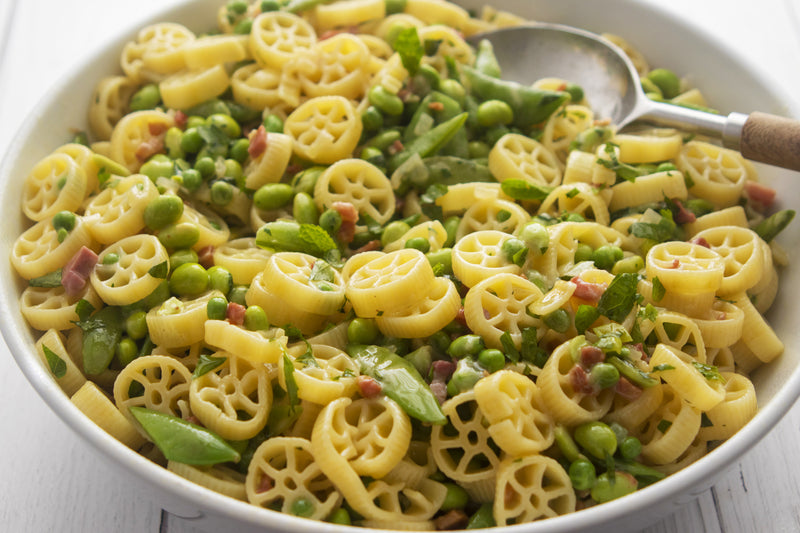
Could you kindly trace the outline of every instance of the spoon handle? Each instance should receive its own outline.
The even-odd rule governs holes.
[[[800,170],[800,121],[760,112],[752,112],[743,125],[741,133],[740,150],[745,158],[793,170]]]

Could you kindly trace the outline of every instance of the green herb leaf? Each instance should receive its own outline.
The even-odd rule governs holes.
[[[520,352],[522,360],[530,362],[542,369],[549,356],[548,352],[538,345],[538,340],[537,329],[534,327],[528,327],[523,329],[521,333],[522,337]]]
[[[658,423],[657,428],[661,433],[666,433],[667,430],[671,427],[672,423],[673,422],[663,419]]]
[[[50,288],[55,288],[61,286],[62,273],[62,269],[58,269],[45,275],[27,280],[30,287]]]
[[[122,336],[124,322],[120,308],[115,306],[109,306],[103,308],[87,319],[76,322],[76,325],[82,329],[83,333],[82,343],[83,367],[85,373],[91,375],[98,375],[107,369],[114,356],[116,347]]]
[[[501,187],[502,191],[514,200],[518,200],[539,201],[545,199],[550,192],[554,189],[550,187],[532,184],[520,179],[509,179],[501,182]]]
[[[509,332],[507,331],[500,336],[500,340],[503,350],[504,354],[512,361],[517,363],[520,359],[521,355],[514,342]]]
[[[601,165],[609,169],[614,171],[617,176],[622,179],[633,182],[638,177],[644,175],[646,171],[625,163],[620,162],[616,154],[615,149],[616,145],[612,143],[606,143],[605,153],[610,157],[607,159],[598,157],[597,162]]]
[[[779,233],[785,229],[795,216],[795,210],[782,210],[761,221],[754,229],[754,230],[764,241],[768,243],[774,239]]]
[[[668,364],[660,364],[653,367],[652,372],[659,372],[669,370],[673,370],[676,368],[672,365]]]
[[[152,267],[148,272],[149,275],[155,278],[160,279],[166,279],[169,272],[169,266],[167,261],[164,261]]]
[[[638,275],[633,273],[622,273],[615,277],[601,297],[598,303],[597,308],[600,313],[611,320],[621,323],[633,308],[637,300]]]
[[[660,281],[658,277],[654,277],[652,283],[652,297],[655,302],[661,301],[665,295],[666,289]]]
[[[62,378],[66,374],[67,368],[66,362],[47,346],[43,344],[42,346],[44,354],[50,370],[56,378]]]
[[[576,311],[574,320],[576,329],[579,335],[583,335],[588,328],[595,322],[600,315],[600,311],[596,307],[585,304],[581,304]]]
[[[298,394],[298,386],[294,376],[294,366],[290,357],[284,352],[283,357],[284,366],[283,370],[288,398],[290,403],[290,411],[300,405],[300,400]]]
[[[306,351],[294,360],[302,364],[307,367],[321,368],[313,354],[313,351],[311,345],[308,341],[305,341],[306,347]]]
[[[299,233],[300,244],[307,250],[309,254],[318,257],[324,257],[326,253],[332,250],[338,250],[336,243],[333,239],[324,229],[319,226],[311,224],[300,224]]]
[[[214,370],[223,364],[227,359],[227,357],[218,357],[208,354],[201,354],[197,363],[194,371],[192,374],[192,379],[195,379],[209,372]]]
[[[652,240],[658,242],[665,242],[669,240],[674,240],[676,236],[677,226],[673,220],[671,211],[665,209],[660,211],[661,215],[661,219],[656,223],[636,222],[631,225],[629,229],[630,233],[636,237]]]
[[[701,427],[713,427],[714,425],[712,421],[710,419],[704,411],[702,414],[701,412]]]
[[[696,361],[692,361],[693,366],[701,373],[706,380],[713,381],[725,381],[721,374],[716,366],[704,364]]]
[[[331,265],[320,258],[319,260],[315,261],[309,276],[309,284],[321,291],[329,291],[333,290],[332,284],[335,280],[335,271]]]
[[[425,55],[425,50],[415,27],[411,27],[403,30],[398,33],[393,45],[394,50],[399,54],[404,67],[412,76],[419,68],[422,57]]]

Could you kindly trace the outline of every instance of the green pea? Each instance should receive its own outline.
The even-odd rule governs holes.
[[[200,236],[199,228],[194,223],[186,222],[178,222],[180,223],[170,224],[162,228],[158,233],[158,237],[161,243],[166,247],[170,249],[175,249],[190,248],[196,244]]]
[[[512,237],[505,240],[501,246],[501,252],[508,262],[520,266],[524,263],[528,253],[528,249],[523,241],[515,237]]]
[[[284,121],[278,116],[274,114],[267,114],[262,120],[262,124],[264,125],[266,132],[271,133],[283,133]]]
[[[324,171],[326,167],[315,166],[306,169],[296,174],[292,179],[291,184],[297,194],[298,193],[302,192],[313,196],[315,186],[319,177]]]
[[[592,488],[590,494],[593,500],[599,503],[602,503],[613,500],[636,491],[638,484],[637,480],[631,475],[620,471],[616,471],[610,474],[607,472],[603,473],[598,476],[595,484]]]
[[[533,222],[524,226],[520,231],[518,236],[525,244],[528,248],[541,254],[545,252],[549,246],[549,233],[544,225],[537,222]]]
[[[615,276],[624,273],[637,273],[641,271],[645,268],[644,259],[640,256],[634,255],[617,261],[613,266],[611,271]]]
[[[233,199],[234,192],[233,191],[233,187],[230,183],[221,180],[217,180],[210,186],[210,199],[212,204],[221,207],[228,205]]]
[[[573,323],[569,314],[566,310],[559,308],[543,317],[544,323],[551,329],[560,333],[565,333]]]
[[[507,126],[503,125],[498,125],[488,129],[485,133],[484,138],[485,141],[488,145],[493,146],[505,135],[511,132],[511,130]]]
[[[116,264],[119,260],[119,256],[118,254],[113,252],[109,252],[103,257],[102,264],[105,265],[111,265]]]
[[[577,443],[592,456],[601,459],[605,459],[606,455],[613,456],[617,448],[617,441],[616,436],[612,429],[605,423],[597,421],[592,421],[580,425],[574,429],[574,438]]]
[[[249,330],[255,331],[260,330],[265,330],[269,328],[269,322],[266,313],[263,308],[257,305],[251,305],[246,308],[244,319],[244,327]]]
[[[445,247],[451,247],[455,244],[458,228],[460,224],[461,220],[458,216],[450,216],[444,220],[443,225],[447,234],[447,237],[443,245]]]
[[[457,362],[456,368],[447,385],[447,392],[451,397],[468,390],[472,389],[474,386],[484,375],[485,370],[475,361],[470,357],[464,357]]]
[[[244,0],[229,0],[226,5],[228,12],[234,15],[241,15],[245,13],[248,7],[248,3]]]
[[[572,82],[567,82],[565,89],[570,95],[571,102],[576,103],[580,103],[584,98],[584,91],[582,87]]]
[[[465,104],[466,91],[463,85],[454,79],[447,78],[441,81],[439,85],[439,91],[453,99],[461,106]]]
[[[188,263],[178,266],[172,273],[169,280],[170,291],[177,296],[196,296],[207,290],[209,282],[209,277],[205,268],[201,265],[197,263]]]
[[[155,182],[156,179],[160,177],[169,178],[173,175],[174,169],[174,162],[165,155],[161,154],[157,154],[140,167],[139,173],[146,175]]]
[[[328,522],[335,524],[344,525],[351,525],[351,521],[350,516],[347,510],[341,507],[331,513],[331,514],[328,518]]]
[[[426,257],[433,268],[441,270],[436,274],[441,275],[447,275],[452,274],[452,248],[442,248],[438,250],[426,253]]]
[[[158,85],[157,84],[151,83],[143,86],[133,94],[129,103],[129,107],[131,111],[137,111],[153,109],[161,102],[161,97]]]
[[[181,174],[182,183],[184,188],[191,193],[195,192],[199,189],[202,184],[202,178],[199,172],[192,168],[188,168],[190,169],[183,170]]]
[[[505,356],[500,350],[494,349],[484,349],[479,352],[478,357],[478,363],[485,368],[488,372],[493,373],[503,369],[505,366],[506,361]]]
[[[568,472],[573,487],[577,490],[590,490],[594,485],[596,481],[596,470],[593,464],[588,460],[584,458],[579,458],[570,464]]]
[[[260,6],[260,11],[261,13],[277,11],[280,10],[281,4],[276,0],[262,0]]]
[[[447,350],[448,354],[453,357],[459,359],[469,356],[477,356],[481,350],[485,349],[485,345],[481,336],[472,334],[466,334],[458,337],[451,342]]]
[[[248,291],[249,287],[245,285],[235,285],[228,294],[228,298],[230,302],[235,303],[242,305],[246,305],[246,295]]]
[[[239,162],[232,158],[229,158],[224,161],[224,176],[231,179],[239,181],[243,176],[243,168]]]
[[[186,129],[195,128],[205,125],[205,120],[204,116],[199,115],[195,114],[191,114],[187,119],[186,125]]]
[[[293,217],[298,223],[305,224],[317,224],[319,219],[319,212],[313,199],[308,193],[302,192],[294,195],[293,202],[293,207],[292,211]]]
[[[622,250],[618,247],[611,245],[603,245],[593,251],[592,258],[597,268],[608,270],[610,271],[618,260],[622,258]]]
[[[409,231],[410,231],[410,225],[403,221],[392,221],[384,227],[381,237],[381,243],[384,247],[393,242],[399,239]]]
[[[200,149],[205,145],[205,141],[196,128],[187,128],[182,135],[180,145],[182,150],[186,153],[194,154],[200,151]]]
[[[420,251],[423,253],[427,253],[430,249],[430,242],[426,238],[422,237],[414,237],[406,241],[404,247],[408,249],[415,249]]]
[[[182,199],[176,195],[172,194],[165,194],[157,197],[148,203],[144,210],[143,217],[144,222],[147,227],[152,230],[159,230],[178,221],[182,215],[184,210],[184,204]]]
[[[664,98],[669,99],[673,98],[680,93],[680,80],[676,74],[669,69],[661,68],[651,70],[647,75],[647,78],[655,84],[660,90]]]
[[[484,127],[489,128],[508,125],[512,123],[514,118],[510,105],[503,101],[499,100],[488,100],[479,104],[477,111],[477,119],[479,124]]]
[[[471,141],[468,145],[468,153],[470,159],[478,159],[487,158],[492,148],[486,143],[482,141]]]
[[[347,334],[348,342],[354,344],[366,344],[364,345],[374,344],[378,338],[379,334],[379,330],[374,320],[365,318],[355,318],[348,323]]]
[[[128,316],[125,321],[125,329],[126,333],[131,339],[138,340],[144,338],[148,332],[146,321],[146,313],[143,311],[136,311]]]
[[[228,138],[233,139],[237,138],[241,136],[241,127],[230,115],[222,113],[215,113],[207,117],[206,122],[207,125],[218,128],[228,136]]]
[[[125,336],[115,347],[115,354],[118,361],[123,368],[131,362],[138,357],[138,348],[134,340]]]
[[[622,439],[619,445],[619,449],[620,453],[624,459],[633,460],[637,458],[641,454],[642,448],[642,443],[637,437],[629,436],[623,439]]]
[[[224,320],[227,316],[228,301],[224,298],[218,296],[210,298],[207,304],[207,317],[211,320]]]
[[[198,171],[204,179],[208,179],[216,174],[216,165],[213,158],[209,157],[201,157],[196,160],[194,167],[194,169]]]
[[[319,225],[331,235],[335,235],[339,230],[341,228],[342,220],[341,214],[337,211],[332,209],[326,209],[320,216],[319,221]]]
[[[60,211],[53,216],[52,223],[53,228],[57,230],[63,229],[68,232],[73,230],[75,226],[77,221],[77,216],[73,212],[69,211]]]
[[[380,168],[385,168],[386,164],[386,159],[382,151],[374,147],[366,146],[361,150],[360,158]]]
[[[252,27],[253,21],[252,19],[243,19],[236,24],[232,32],[237,35],[249,35],[251,31]]]
[[[173,126],[173,127],[168,128],[164,138],[164,145],[166,149],[168,157],[174,160],[177,159],[181,159],[185,157],[185,153],[181,146],[183,133],[181,129]]]
[[[576,263],[588,261],[591,261],[594,253],[594,249],[590,245],[583,243],[578,243],[575,253],[574,262]]]
[[[245,162],[249,156],[249,139],[245,138],[241,138],[233,142],[230,148],[229,153],[230,157],[236,161],[241,164]]]
[[[671,162],[663,162],[658,165],[656,169],[656,172],[665,172],[676,171],[678,170],[675,164]]]
[[[171,270],[174,270],[181,265],[187,263],[197,263],[199,259],[198,255],[193,249],[178,249],[169,256],[169,262]]]
[[[464,509],[469,502],[470,498],[469,495],[464,488],[454,483],[449,482],[444,484],[447,490],[444,501],[441,505],[440,510],[444,511],[448,511],[456,509]]]
[[[266,210],[276,209],[287,205],[292,199],[294,195],[294,190],[289,184],[283,183],[269,183],[259,188],[255,193],[253,197],[253,202],[259,209]]]
[[[219,265],[215,265],[208,269],[209,285],[209,289],[213,290],[217,290],[227,295],[233,285],[233,278],[231,272],[227,269]]]
[[[384,0],[385,5],[386,15],[396,14],[401,13],[404,11],[406,4],[406,0]]]
[[[380,110],[376,107],[371,105],[366,108],[361,114],[361,118],[364,130],[369,132],[382,130],[383,124],[383,116]]]
[[[602,389],[610,388],[616,385],[619,380],[619,371],[611,364],[601,362],[594,364],[590,372],[590,381]]]
[[[387,115],[398,116],[402,114],[404,109],[403,101],[397,96],[390,92],[381,85],[375,85],[368,93],[368,99],[371,104]]]

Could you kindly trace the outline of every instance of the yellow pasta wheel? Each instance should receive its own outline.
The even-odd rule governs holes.
[[[683,226],[689,239],[704,230],[721,226],[734,226],[744,228],[749,228],[746,212],[742,206],[736,205],[706,214],[699,217],[693,222],[689,222]]]
[[[710,248],[722,256],[724,263],[724,276],[717,292],[721,295],[732,295],[750,289],[758,283],[764,274],[765,269],[768,265],[764,264],[763,242],[755,232],[747,228],[734,226],[720,226],[701,231],[695,235],[695,239],[705,241]]]
[[[302,18],[294,14],[282,11],[273,11],[260,14],[253,20],[252,29],[250,33],[250,48],[257,61],[263,66],[280,69],[294,58],[295,54],[311,48],[316,42],[316,34],[312,26]]]
[[[538,387],[531,379],[516,372],[508,370],[500,370],[478,381],[474,388],[476,401],[489,422],[488,431],[492,438],[503,451],[513,456],[519,456],[539,453],[551,446],[554,441],[554,423],[552,417],[544,411],[540,404]]]
[[[489,156],[489,169],[494,177],[500,182],[510,179],[520,179],[535,185],[555,186],[561,184],[562,177],[559,163],[554,154],[538,141],[520,134],[509,133],[500,138],[491,150]]]
[[[456,184],[449,186],[446,193],[435,200],[436,205],[440,206],[445,214],[463,213],[471,206],[479,201],[499,199],[506,200],[512,200],[502,190],[500,184],[495,183],[471,182],[467,183]]]
[[[381,224],[385,223],[394,215],[396,201],[391,183],[382,171],[373,165],[361,159],[345,159],[335,163],[326,169],[317,179],[314,190],[314,199],[319,209],[331,208],[336,202],[345,202],[353,205],[361,216],[366,216]]]
[[[150,337],[154,344],[166,348],[178,348],[190,346],[203,340],[205,335],[205,330],[204,326],[207,318],[207,303],[213,297],[220,297],[224,295],[219,291],[209,291],[204,294],[192,299],[188,298],[180,299],[173,297],[164,302],[161,306],[152,308],[146,315],[146,321]]]
[[[625,427],[628,431],[632,431],[644,423],[650,415],[659,408],[663,400],[663,388],[660,384],[644,389],[638,398],[628,401],[624,400],[620,397],[616,398],[611,409],[602,419],[609,423],[617,423]]]
[[[145,27],[140,31],[136,40],[145,47],[142,57],[143,68],[162,74],[167,74],[181,70],[185,66],[184,47],[196,38],[193,33],[182,25],[173,23],[159,23]]]
[[[214,357],[224,357],[225,361],[215,369],[191,380],[189,391],[190,404],[192,412],[206,428],[229,440],[245,440],[253,437],[265,426],[272,403],[272,389],[264,364],[254,364],[232,354],[224,352],[215,352]]]
[[[680,313],[660,309],[654,322],[644,321],[641,325],[641,332],[645,338],[653,334],[659,343],[665,344],[686,352],[693,351],[694,359],[700,363],[706,363],[706,353],[704,339],[696,322],[690,318]]]
[[[687,403],[668,385],[662,385],[664,391],[662,403],[639,427],[634,430],[634,434],[642,443],[642,456],[647,460],[659,466],[673,462],[687,450],[694,440],[700,428],[701,420],[701,412]]]
[[[582,183],[574,183],[572,184],[564,184],[557,187],[542,201],[538,213],[558,217],[565,213],[572,213],[580,215],[587,220],[595,221],[599,224],[606,226],[610,223],[609,209],[604,201],[597,191],[588,184]]]
[[[286,169],[292,154],[293,141],[290,136],[279,133],[267,133],[267,148],[255,158],[251,158],[244,171],[245,179],[245,186],[249,189],[257,190],[263,185],[280,181]]]
[[[35,224],[29,228],[17,238],[12,246],[10,260],[12,265],[18,274],[25,279],[30,279],[45,275],[62,267],[84,246],[91,249],[97,249],[89,231],[88,225],[83,217],[78,216],[74,227],[63,240],[59,240],[58,233],[54,227],[51,219],[44,220]]]
[[[284,131],[294,139],[294,151],[298,156],[320,164],[331,164],[351,156],[360,138],[363,127],[362,122],[351,102],[342,96],[322,96],[310,99],[301,105],[288,116],[284,124]]]
[[[453,248],[452,257],[452,267],[455,275],[466,287],[472,287],[487,277],[501,273],[519,274],[522,270],[518,265],[506,259],[502,251],[502,246],[505,241],[511,238],[509,234],[494,230],[472,232],[456,242]]]
[[[214,264],[226,269],[231,273],[234,284],[243,285],[249,285],[257,274],[264,270],[271,252],[256,246],[254,237],[242,237],[242,238],[230,240],[214,249]]]
[[[353,100],[361,99],[367,88],[370,53],[365,43],[355,35],[348,33],[340,33],[317,43],[311,52],[314,57],[313,66],[299,70],[298,75],[300,87],[303,93],[310,97],[337,95]]]
[[[487,278],[470,288],[464,300],[464,314],[467,325],[474,333],[482,336],[487,346],[502,349],[501,336],[508,334],[518,349],[522,343],[522,330],[528,327],[542,326],[541,321],[528,314],[528,307],[542,297],[542,292],[536,285],[520,276],[512,273],[500,273]]]
[[[223,320],[209,320],[205,322],[204,341],[210,345],[235,355],[240,358],[248,361],[252,364],[271,363],[277,363],[282,355],[288,339],[281,328],[275,328],[265,331],[251,331]]]
[[[455,284],[445,278],[436,278],[428,294],[421,300],[403,312],[395,314],[385,313],[374,320],[383,334],[387,336],[401,338],[421,338],[429,336],[443,328],[455,319],[461,306],[461,299]]]
[[[174,126],[174,119],[168,114],[158,110],[145,110],[132,112],[122,117],[113,129],[110,139],[110,157],[115,161],[126,167],[131,172],[135,174],[150,155],[148,151],[144,153],[140,151],[142,146],[159,145],[158,140],[169,128]]]
[[[210,246],[220,246],[229,241],[231,232],[229,227],[223,218],[209,210],[193,207],[185,204],[182,216],[177,223],[182,223],[187,222],[195,225],[199,230],[200,235],[198,241],[191,247],[197,251]]]
[[[345,302],[345,294],[344,283],[339,273],[324,261],[310,255],[296,252],[279,252],[270,256],[265,267],[263,282],[267,290],[281,300],[292,302],[292,306],[302,311],[316,314],[329,315],[341,309]],[[323,269],[318,269],[319,265],[323,265]]]
[[[740,295],[735,298],[735,305],[741,309],[744,315],[743,320],[747,327],[743,327],[741,339],[750,351],[761,361],[766,363],[771,361],[783,353],[784,349],[783,343],[772,328],[758,311],[750,300],[746,295]]]
[[[86,381],[85,377],[72,360],[69,355],[64,345],[64,337],[55,329],[49,329],[36,341],[36,351],[42,363],[48,367],[53,375],[56,381],[67,396],[72,396]],[[63,364],[63,373],[60,376],[53,371]],[[55,361],[51,361],[55,356]]]
[[[182,477],[199,485],[219,493],[239,500],[246,501],[247,497],[245,486],[245,476],[237,471],[222,465],[215,465],[208,467],[190,465],[170,460],[167,464],[167,469]]]
[[[646,271],[649,279],[658,278],[662,285],[668,290],[687,293],[700,293],[718,290],[723,280],[725,267],[724,260],[718,253],[708,248],[692,243],[677,241],[672,241],[654,245],[648,252],[646,259]]]
[[[219,64],[239,62],[251,58],[247,35],[205,35],[188,43],[185,47],[183,53],[187,68],[195,71],[207,69]]]
[[[301,345],[288,349],[289,358],[293,366],[292,372],[297,386],[298,396],[303,400],[319,405],[326,405],[337,398],[353,396],[357,387],[356,378],[360,372],[358,364],[341,350],[330,346],[309,344],[302,343]],[[279,363],[279,369],[278,376],[282,387],[286,390],[285,371],[286,358],[280,358]],[[303,358],[307,350],[311,351],[312,358]]]
[[[454,4],[440,0],[408,0],[405,5],[404,13],[412,16],[429,25],[435,25],[440,24],[449,26],[460,29],[466,25],[470,17],[468,12],[463,8]]]
[[[131,422],[125,418],[103,391],[94,383],[87,380],[71,397],[71,402],[91,420],[113,437],[134,450],[138,449],[145,441]]]
[[[566,162],[571,149],[571,144],[580,133],[593,125],[594,115],[591,109],[584,105],[570,104],[553,114],[546,122],[541,138],[541,143],[557,157],[563,171],[563,166]],[[564,86],[564,82],[559,80],[551,90],[558,91]]]
[[[738,341],[741,336],[744,325],[744,314],[742,310],[732,303],[724,300],[715,300],[710,308],[706,307],[708,315],[703,318],[692,317],[692,320],[696,323],[701,334],[706,348],[725,348]]]
[[[650,371],[655,372],[689,405],[701,411],[708,411],[724,399],[723,380],[707,376],[699,369],[693,365],[693,359],[686,354],[672,347],[662,344],[658,344],[655,349],[650,360]]]
[[[109,305],[127,305],[141,300],[154,291],[164,278],[169,268],[168,253],[157,237],[150,235],[138,234],[127,237],[104,249],[98,257],[98,264],[93,270],[89,279],[100,297]],[[157,277],[152,274],[157,267],[163,267],[164,275]],[[118,258],[115,262],[105,260],[113,254]]]
[[[151,201],[158,197],[159,193],[154,183],[146,176],[142,174],[135,174],[119,180],[108,186],[90,201],[85,210],[84,215],[94,239],[103,244],[110,244],[139,232],[145,225],[143,215],[144,211]]]
[[[110,139],[114,126],[125,114],[131,97],[139,86],[134,81],[126,76],[110,76],[100,80],[95,88],[94,94],[90,104],[89,115],[89,126],[96,139],[106,141]]]
[[[435,277],[431,266],[424,254],[414,249],[403,249],[374,258],[352,272],[345,289],[347,297],[357,315],[366,318],[379,316],[384,313],[393,313],[402,312],[426,297],[434,283]]]
[[[498,467],[496,497],[494,501],[493,512],[495,520],[498,526],[529,522],[540,519],[567,514],[575,511],[576,497],[569,475],[557,461],[549,457],[537,454],[528,456],[504,458]]]
[[[454,60],[458,63],[465,65],[470,65],[474,64],[474,54],[472,49],[465,41],[455,28],[437,24],[418,29],[419,38],[423,43],[427,41],[436,42],[440,42],[436,49],[436,53],[432,55],[424,55],[421,63],[429,65],[438,70],[442,76],[447,76],[447,66],[448,60]],[[449,6],[453,4],[444,4]],[[412,12],[412,16],[416,16]]]
[[[742,374],[730,372],[721,372],[724,383],[724,399],[713,408],[705,413],[712,425],[700,428],[698,436],[705,440],[724,440],[732,436],[755,416],[758,408],[755,388],[752,382]]]
[[[230,84],[229,76],[223,65],[218,64],[204,70],[180,72],[165,79],[159,84],[159,91],[165,106],[172,109],[179,109],[184,110],[216,97],[220,95],[227,90]]]
[[[20,311],[30,326],[38,330],[44,331],[51,328],[59,330],[67,330],[75,327],[75,322],[77,318],[76,307],[81,300],[87,300],[96,310],[104,304],[91,286],[87,284],[83,290],[73,295],[67,295],[63,287],[45,288],[28,286],[23,292],[20,298]]]
[[[290,325],[300,330],[303,335],[313,335],[319,332],[329,320],[329,316],[306,312],[296,307],[291,300],[281,300],[267,288],[266,277],[262,271],[254,277],[245,295],[247,305],[257,305],[263,308],[270,323],[281,327]]]
[[[63,153],[54,153],[47,156],[37,163],[25,179],[23,186],[22,203],[22,210],[29,219],[36,221],[48,219],[60,211],[78,211],[88,191],[87,177],[85,171],[78,165],[74,159]]]
[[[447,232],[442,223],[437,220],[433,220],[417,224],[404,234],[398,239],[387,244],[383,249],[384,252],[392,252],[404,248],[407,241],[414,238],[422,238],[428,241],[430,247],[430,251],[437,251],[441,249],[447,238]]]
[[[691,141],[684,146],[675,161],[677,167],[689,177],[693,184],[689,191],[696,196],[707,200],[719,208],[729,207],[737,203],[742,194],[743,189],[748,173],[745,161],[739,152],[724,148],[708,143],[700,141]]]
[[[231,85],[234,101],[253,109],[261,110],[275,106],[281,105],[283,101],[278,91],[281,83],[281,70],[263,67],[257,63],[252,63],[243,66],[234,71],[231,78]]]
[[[469,207],[463,215],[456,231],[456,239],[458,240],[470,233],[477,231],[496,230],[511,234],[517,233],[530,219],[530,214],[521,206],[513,202],[500,199],[487,199],[475,203]]]

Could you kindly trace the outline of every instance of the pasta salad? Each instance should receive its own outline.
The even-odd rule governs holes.
[[[10,261],[27,286],[19,297],[22,314],[39,336],[37,354],[78,408],[122,443],[187,480],[254,505],[310,519],[382,529],[462,529],[519,524],[561,515],[623,497],[692,463],[745,425],[759,408],[749,372],[781,355],[784,345],[763,317],[775,297],[785,256],[774,240],[795,214],[775,209],[775,191],[758,181],[757,169],[738,153],[673,129],[642,127],[622,131],[595,116],[582,88],[569,80],[542,77],[530,87],[504,78],[488,40],[472,46],[466,37],[527,20],[487,6],[476,14],[444,0],[231,0],[218,8],[217,27],[200,34],[173,21],[147,25],[120,51],[120,72],[100,80],[91,99],[87,130],[42,158],[25,179],[21,206],[31,225],[14,243]],[[708,108],[702,92],[665,68],[652,68],[631,42],[605,34],[633,59],[648,97],[678,105]]]

